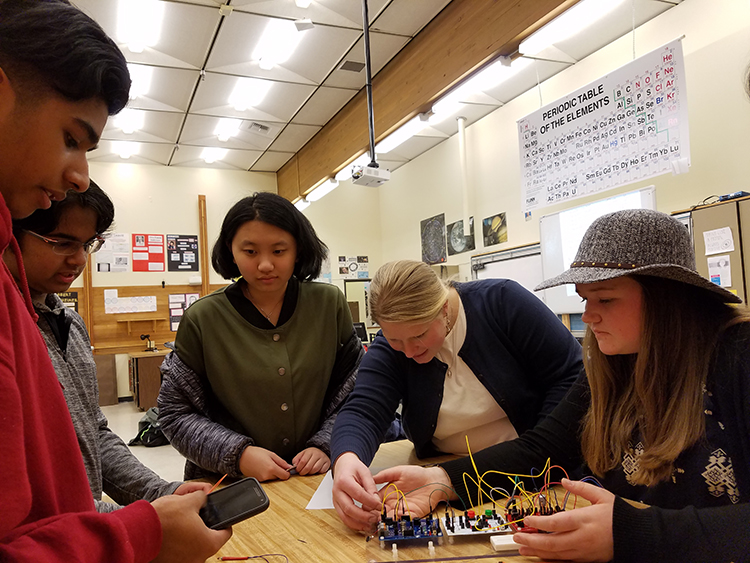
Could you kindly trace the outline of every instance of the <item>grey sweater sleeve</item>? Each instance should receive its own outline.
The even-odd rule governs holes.
[[[159,412],[159,419],[163,431],[173,446],[189,460],[203,469],[220,474],[228,474],[234,477],[241,477],[239,462],[242,453],[246,447],[254,444],[252,439],[232,429],[237,424],[227,419],[227,413],[219,420],[219,409],[211,409],[212,393],[206,382],[183,362],[174,351],[166,356],[161,368],[163,380],[158,400]]]
[[[154,472],[141,463],[131,452],[129,448],[108,426],[107,419],[99,408],[99,444],[101,455],[101,462],[103,489],[114,501],[121,505],[126,505],[141,499],[151,501],[165,495],[171,494],[183,483],[179,482],[168,482],[162,479]]]

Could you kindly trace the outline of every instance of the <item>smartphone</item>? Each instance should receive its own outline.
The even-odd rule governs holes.
[[[266,510],[269,506],[269,499],[259,483],[255,478],[249,477],[236,482],[207,495],[207,503],[198,511],[207,527],[217,530],[224,529]]]

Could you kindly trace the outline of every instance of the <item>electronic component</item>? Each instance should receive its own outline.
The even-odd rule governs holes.
[[[416,518],[412,520],[408,515],[403,516],[399,519],[395,520],[383,515],[378,525],[378,534],[381,548],[385,548],[385,542],[394,542],[438,539],[438,544],[442,543],[443,532],[440,527],[439,519],[428,516],[424,518]]]
[[[442,522],[445,534],[451,541],[453,537],[460,536],[475,536],[496,534],[505,532],[510,533],[512,530],[506,523],[505,519],[493,510],[488,509],[479,515],[473,510],[469,510],[458,516],[449,516],[447,509]]]
[[[490,537],[490,542],[492,547],[494,551],[506,553],[514,552],[518,551],[519,544],[515,543],[512,535],[496,535]]]

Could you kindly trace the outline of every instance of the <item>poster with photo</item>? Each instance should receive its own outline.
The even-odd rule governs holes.
[[[369,257],[364,255],[360,255],[355,257],[339,256],[339,276],[344,279],[369,279]]]
[[[505,212],[483,219],[482,226],[484,247],[491,246],[507,242],[508,239],[506,213]]]
[[[167,263],[168,271],[199,271],[198,250],[198,235],[166,235],[167,247]]]
[[[164,262],[165,258],[164,245],[164,235],[156,234],[132,234],[132,250],[133,272],[164,272]]]
[[[421,221],[420,224],[422,259],[426,264],[437,264],[447,262],[447,254],[445,232],[445,218],[443,213]]]
[[[447,238],[447,248],[449,256],[469,251],[475,250],[474,221],[474,217],[469,217],[469,232],[468,236],[464,236],[464,223],[463,219],[448,225],[446,230]]]
[[[129,242],[129,234],[115,232],[106,235],[104,244],[100,250],[93,255],[96,263],[96,272],[128,272],[130,268],[130,254],[131,250]]]
[[[188,293],[186,294],[170,294],[169,296],[170,328],[173,333],[177,331],[185,310],[196,301],[200,298],[200,293]]]

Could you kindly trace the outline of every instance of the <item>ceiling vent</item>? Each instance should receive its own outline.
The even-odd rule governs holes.
[[[269,135],[271,128],[268,126],[257,122],[251,121],[243,121],[242,126],[241,124],[240,129],[251,132],[255,134],[265,135]]]
[[[364,69],[365,65],[366,64],[355,61],[345,61],[340,67],[341,70],[343,70],[357,73]]]

